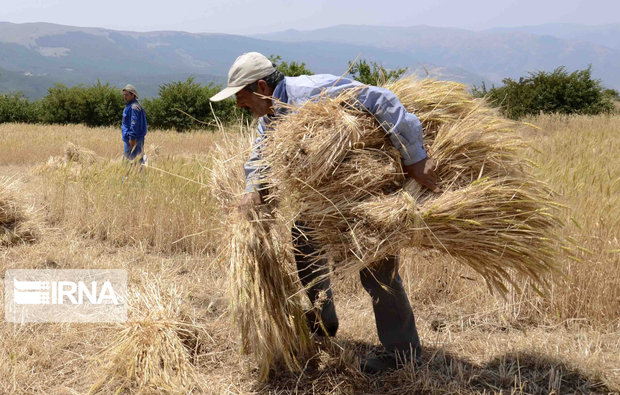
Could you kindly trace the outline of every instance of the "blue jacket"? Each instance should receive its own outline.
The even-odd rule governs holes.
[[[299,105],[325,91],[331,96],[336,96],[346,89],[359,88],[357,99],[366,110],[373,115],[388,134],[392,143],[400,152],[405,166],[410,165],[426,158],[426,151],[423,144],[422,124],[415,115],[408,113],[400,101],[393,92],[384,88],[364,85],[354,80],[326,74],[294,77],[287,77],[276,86],[273,95],[274,103],[278,101],[282,103]],[[261,143],[268,129],[270,118],[282,114],[282,107],[276,107],[273,116],[267,115],[258,120],[258,136],[255,142],[250,158],[245,164],[246,184],[245,192],[252,192],[260,188],[261,180],[261,168],[256,164],[261,158]]]
[[[122,137],[123,141],[127,141],[134,139],[144,138],[147,133],[147,126],[146,113],[139,102],[135,99],[128,103],[127,103],[123,112],[122,127]]]

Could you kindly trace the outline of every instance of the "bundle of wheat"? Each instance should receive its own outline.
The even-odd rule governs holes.
[[[84,164],[91,164],[95,163],[100,160],[97,154],[93,151],[85,148],[81,146],[75,144],[71,142],[68,142],[65,147],[65,158],[67,162],[76,162]]]
[[[283,364],[291,371],[299,371],[303,363],[303,357],[311,354],[313,349],[298,293],[301,287],[291,271],[293,257],[290,248],[290,234],[287,229],[283,229],[274,217],[264,212],[249,212],[250,218],[235,210],[244,192],[244,178],[243,164],[250,154],[252,140],[250,135],[227,139],[218,145],[212,155],[210,189],[225,214],[221,217],[222,225],[231,232],[223,232],[219,256],[230,263],[230,278],[231,316],[241,335],[241,352],[255,355],[259,366],[260,377],[266,380],[271,369]]]
[[[238,215],[234,223],[231,244],[230,268],[231,276],[232,316],[241,333],[242,343],[242,352],[251,353],[257,358],[261,378],[266,379],[271,369],[283,364],[290,371],[301,371],[304,361],[314,353],[314,344],[311,339],[301,302],[300,287],[292,269],[293,256],[290,244],[282,241],[282,236],[275,227],[278,224],[265,213],[249,212],[249,218],[245,215]]]
[[[517,154],[523,143],[518,137],[516,124],[499,116],[481,100],[471,98],[461,84],[432,81],[416,81],[408,79],[390,85],[408,110],[418,116],[424,125],[424,137],[428,153],[436,162],[443,194],[437,194],[418,188],[410,193],[403,189],[405,180],[399,154],[379,124],[355,103],[356,91],[350,91],[333,98],[326,95],[295,108],[273,124],[274,130],[262,147],[270,194],[275,201],[292,196],[297,205],[292,215],[300,219],[310,228],[309,235],[323,247],[322,255],[331,255],[338,270],[358,270],[408,247],[438,248],[478,271],[492,288],[505,293],[507,281],[515,286],[514,271],[528,275],[538,284],[545,284],[541,274],[554,268],[553,249],[556,242],[554,230],[558,223],[552,214],[555,205],[548,187],[532,175],[531,166]]]
[[[150,279],[150,285],[145,286],[143,291],[134,292],[129,299],[130,318],[111,345],[102,352],[103,368],[101,379],[91,387],[90,393],[105,392],[119,392],[125,388],[140,393],[188,393],[201,386],[186,343],[188,338],[192,344],[201,342],[199,334],[205,330],[193,324],[182,312],[182,300],[180,291],[173,287],[168,292],[164,292],[158,280]]]
[[[15,181],[10,178],[0,178],[0,246],[9,246],[21,243],[28,243],[36,241],[40,237],[41,229],[41,221],[32,208],[27,207],[19,198],[15,186]]]
[[[68,174],[72,176],[78,176],[81,172],[84,165],[92,165],[96,163],[102,162],[103,159],[94,152],[71,142],[66,142],[64,155],[60,156],[50,156],[47,162],[36,166],[32,169],[32,173],[36,175],[42,175],[60,169],[68,170]],[[77,166],[70,166],[74,164]]]

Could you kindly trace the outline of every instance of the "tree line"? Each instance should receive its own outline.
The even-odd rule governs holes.
[[[590,68],[568,73],[562,66],[551,72],[534,72],[516,81],[509,78],[503,80],[504,86],[487,88],[484,83],[479,87],[474,86],[471,93],[476,97],[484,97],[507,117],[516,119],[541,113],[581,114],[611,113],[615,111],[614,100],[619,100],[618,92],[611,89],[604,89],[599,81],[592,78]],[[70,87],[60,84],[50,88],[44,98],[32,101],[18,93],[0,93],[0,123],[11,122],[60,124],[84,124],[90,126],[119,126],[123,108],[125,104],[118,88],[99,82],[89,86],[81,85]],[[170,82],[160,85],[157,98],[140,100],[147,113],[150,128],[173,129],[179,131],[201,128],[216,128],[218,123],[229,124],[250,115],[237,108],[233,98],[211,104],[209,98],[220,90],[220,86],[214,84],[202,85],[190,77],[185,81]],[[403,68],[390,70],[375,62],[368,62],[364,59],[349,63],[349,73],[351,77],[365,84],[380,85],[387,80],[400,78],[407,70]],[[286,76],[308,75],[313,73],[304,63],[282,61],[281,57],[272,55],[271,59]]]
[[[19,93],[0,94],[0,122],[13,122],[59,124],[84,124],[91,127],[102,126],[119,126],[125,102],[119,88],[99,82],[91,86],[79,85],[72,87],[59,84],[49,89],[47,95],[39,100],[31,101]],[[138,99],[147,113],[148,126],[152,128],[173,129],[181,131],[202,127],[216,127],[215,113],[221,122],[228,123],[241,117],[241,110],[237,108],[232,99],[210,104],[209,98],[219,91],[220,87],[212,84],[204,86],[196,82],[191,77],[184,81],[167,83],[160,86],[158,96],[151,99]]]

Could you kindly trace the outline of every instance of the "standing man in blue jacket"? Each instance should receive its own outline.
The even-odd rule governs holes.
[[[255,205],[261,204],[265,191],[262,181],[263,171],[258,162],[261,157],[261,141],[269,134],[271,122],[287,110],[279,106],[274,106],[274,101],[290,104],[300,104],[326,91],[334,96],[346,89],[359,88],[358,101],[383,126],[391,141],[400,151],[407,176],[435,192],[439,192],[433,161],[428,158],[423,144],[421,123],[415,115],[408,113],[396,96],[389,90],[372,86],[366,86],[356,81],[328,74],[293,77],[285,77],[279,72],[268,58],[256,51],[240,55],[230,68],[227,87],[210,99],[219,101],[236,94],[237,106],[248,109],[258,119],[258,135],[249,160],[245,165],[246,181],[245,193],[239,205],[241,209],[249,209]],[[409,361],[419,363],[422,350],[415,323],[413,312],[398,272],[398,257],[389,257],[370,269],[360,271],[362,285],[372,298],[378,336],[384,347],[384,352],[374,357],[365,359],[359,366],[364,373],[373,374],[399,368]],[[296,263],[301,282],[305,286],[311,284],[307,294],[313,305],[322,293],[327,296],[318,313],[308,315],[310,329],[319,335],[334,336],[339,326],[328,275],[327,261],[312,262],[312,254],[317,251],[317,245],[299,232],[305,228],[301,221],[292,229]],[[317,277],[323,280],[313,282]]]
[[[122,125],[122,139],[124,143],[124,157],[128,160],[133,160],[140,154],[140,163],[144,163],[142,155],[145,136],[147,133],[147,127],[146,112],[138,101],[138,94],[136,89],[132,84],[127,84],[122,90],[126,105],[123,112]]]

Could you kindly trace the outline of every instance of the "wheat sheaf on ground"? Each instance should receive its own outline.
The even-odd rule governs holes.
[[[34,242],[39,239],[41,232],[41,221],[32,208],[28,207],[18,196],[18,192],[15,186],[15,180],[3,176],[0,180],[0,247],[13,245],[21,243],[27,243]]]
[[[71,164],[77,164],[83,166],[91,165],[102,161],[103,159],[93,151],[69,141],[65,144],[64,151],[64,155],[60,156],[50,156],[46,163],[36,166],[33,170],[34,175],[39,175],[51,170],[55,170],[65,168]],[[73,173],[78,174],[80,170],[80,167],[73,167],[72,169]]]
[[[517,124],[501,117],[481,100],[472,98],[459,83],[406,79],[388,85],[410,112],[417,115],[424,127],[424,142],[429,155],[436,161],[442,194],[435,194],[411,181],[405,184],[400,155],[378,122],[356,103],[357,92],[351,90],[331,98],[327,92],[319,99],[288,109],[289,113],[273,123],[274,130],[263,146],[263,165],[269,169],[267,176],[270,198],[276,201],[292,196],[297,203],[292,215],[312,229],[307,233],[323,248],[321,256],[331,256],[337,270],[355,272],[406,247],[433,248],[445,252],[480,273],[491,289],[507,292],[506,282],[516,287],[515,272],[529,276],[537,286],[545,286],[544,274],[555,269],[556,229],[559,222],[554,215],[553,195],[545,183],[534,177],[529,163],[519,157],[518,151],[523,145],[517,134]],[[291,224],[294,218],[284,218]]]
[[[182,291],[174,287],[164,289],[161,283],[153,278],[147,278],[147,284],[139,290],[135,290],[128,300],[130,317],[113,343],[102,352],[100,359],[102,370],[98,381],[90,387],[90,393],[118,393],[124,389],[136,393],[188,393],[200,388],[201,381],[198,377],[189,348],[189,344],[198,344],[205,335],[204,329],[194,324],[182,310]]]

